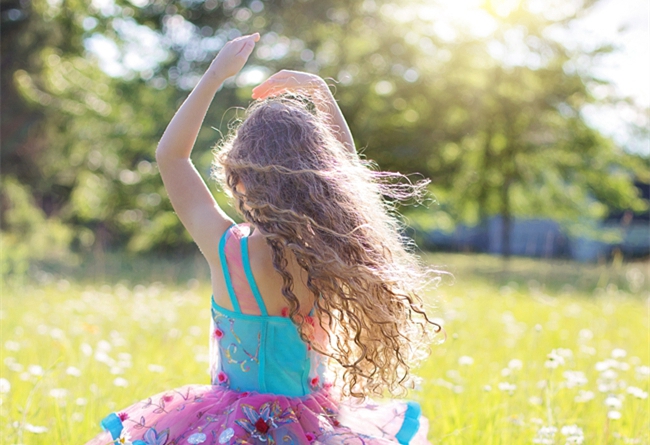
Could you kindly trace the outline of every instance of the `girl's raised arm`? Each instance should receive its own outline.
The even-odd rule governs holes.
[[[204,118],[216,92],[227,78],[237,74],[250,56],[260,36],[256,34],[240,37],[229,42],[223,47],[199,82],[179,109],[167,127],[156,149],[156,158],[163,182],[172,204],[181,221],[199,247],[210,264],[218,263],[218,240],[223,233],[233,222],[219,207],[207,186],[191,161],[190,156]]]
[[[305,91],[307,94],[317,92],[313,97],[314,101],[319,110],[327,116],[329,125],[336,138],[352,153],[356,154],[356,150],[353,138],[351,132],[345,119],[326,83],[322,78],[316,75],[303,72],[287,70],[282,70],[268,78],[265,82],[254,88],[252,97],[255,99],[262,99],[287,92],[298,92]]]

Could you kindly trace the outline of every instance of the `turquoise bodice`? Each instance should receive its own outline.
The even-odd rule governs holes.
[[[224,234],[219,243],[219,253],[226,286],[233,310],[218,306],[212,298],[211,377],[213,385],[224,385],[239,391],[251,391],[297,397],[309,394],[322,387],[325,368],[325,357],[310,349],[300,337],[298,330],[290,318],[269,315],[252,273],[248,256],[248,233],[239,226],[232,226]],[[236,295],[234,288],[234,280],[244,278],[261,315],[255,315],[242,312],[240,300],[244,295]],[[241,262],[236,260],[241,251]],[[237,274],[241,267],[243,274]]]

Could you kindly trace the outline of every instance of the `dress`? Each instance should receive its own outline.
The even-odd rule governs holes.
[[[415,402],[395,401],[384,403],[340,401],[325,380],[326,358],[312,350],[301,339],[296,327],[288,317],[269,316],[254,279],[248,258],[248,236],[251,232],[249,224],[238,224],[228,229],[219,242],[219,253],[227,288],[233,307],[232,311],[219,306],[211,298],[212,308],[210,355],[211,385],[193,384],[160,393],[106,417],[101,424],[118,443],[131,443],[135,445],[178,445],[182,444],[231,445],[253,444],[257,445],[364,444],[370,445],[395,444],[430,445],[426,437],[428,424]]]

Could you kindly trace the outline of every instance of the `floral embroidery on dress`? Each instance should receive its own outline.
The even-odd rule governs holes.
[[[249,362],[253,362],[259,365],[259,354],[261,343],[261,333],[258,333],[257,340],[257,344],[255,353],[253,354],[242,348],[241,349],[247,357],[242,358],[241,360],[237,360],[234,356],[238,353],[239,349],[238,345],[234,343],[229,344],[224,350],[225,355],[228,362],[234,364],[239,364],[242,371],[245,372],[249,372],[250,370]],[[235,336],[235,337],[239,344],[241,344],[241,340]]]
[[[234,422],[242,428],[252,437],[271,444],[276,443],[270,432],[282,425],[288,424],[296,421],[295,415],[291,409],[281,410],[280,404],[276,401],[274,402],[267,402],[260,406],[259,413],[252,405],[242,404],[241,408],[247,418],[243,419],[236,419]]]
[[[217,382],[222,385],[228,384],[227,383],[228,381],[228,377],[226,373],[222,371],[220,371],[217,375]]]
[[[143,437],[143,441],[148,445],[166,445],[169,435],[169,430],[167,429],[162,431],[158,433],[155,428],[149,428],[145,433]]]

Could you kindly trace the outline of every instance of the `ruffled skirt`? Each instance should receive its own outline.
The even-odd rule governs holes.
[[[203,385],[189,385],[156,395],[105,418],[101,424],[106,431],[88,444],[106,444],[114,440],[119,444],[148,445],[178,445],[182,444],[229,445],[255,444],[260,445],[344,445],[365,444],[369,445],[396,444],[430,445],[427,439],[428,422],[421,414],[419,406],[415,402],[392,401],[380,404],[366,401],[362,403],[339,402],[325,389],[303,397],[288,397],[277,395],[235,391],[221,386]]]

